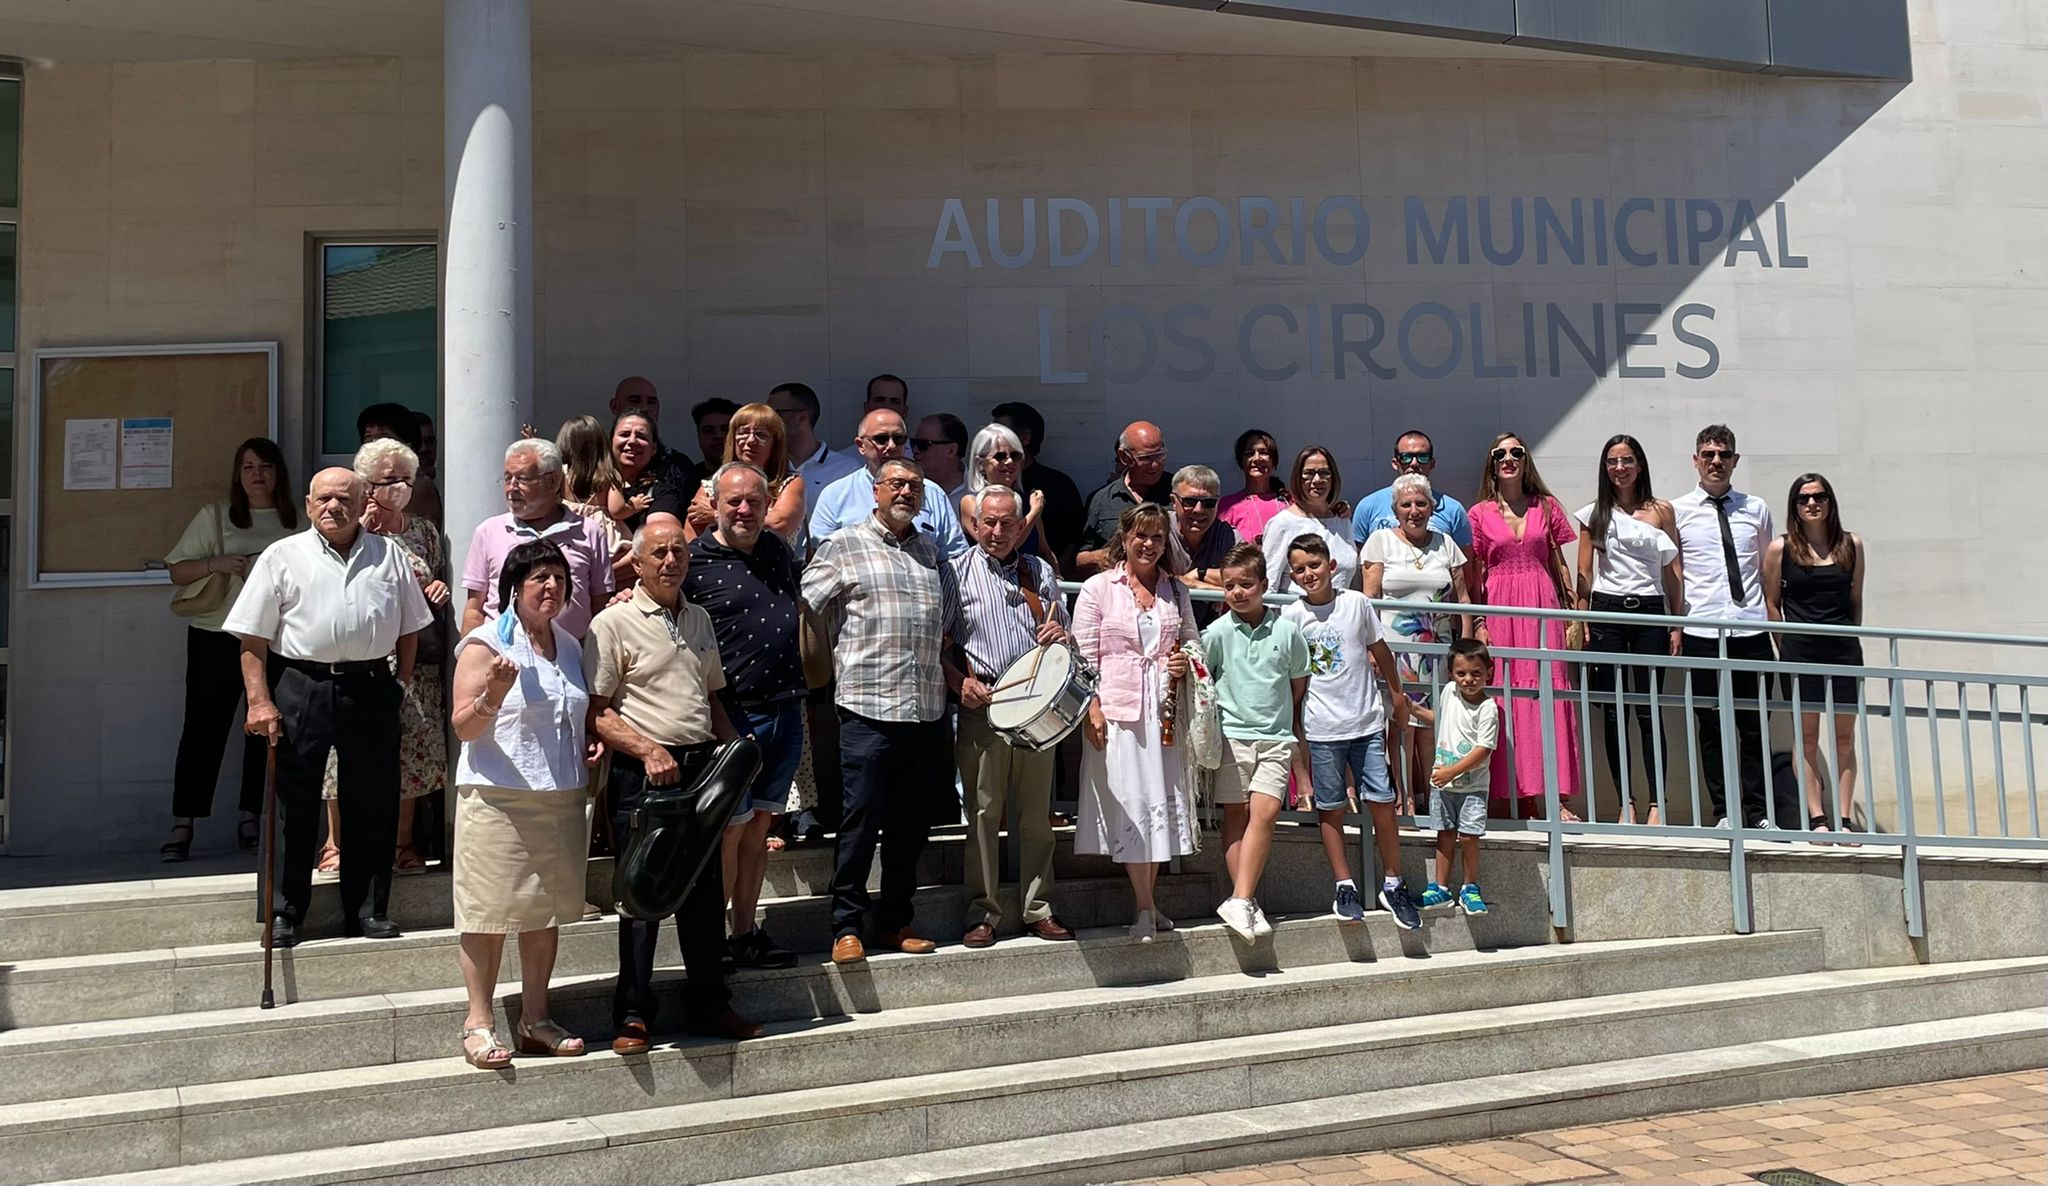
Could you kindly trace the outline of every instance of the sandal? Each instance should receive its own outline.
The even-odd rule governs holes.
[[[396,847],[393,865],[393,873],[400,875],[412,875],[424,873],[427,865],[410,845],[400,845]]]
[[[462,1029],[461,1034],[464,1061],[475,1068],[488,1070],[503,1070],[510,1066],[513,1052],[498,1040],[493,1025]],[[481,1038],[485,1044],[475,1050],[470,1047],[470,1041]]]
[[[587,1051],[583,1039],[571,1034],[550,1018],[530,1025],[522,1020],[514,1026],[518,1053],[565,1057],[582,1056]]]
[[[160,857],[164,863],[177,863],[189,860],[194,833],[193,825],[189,823],[173,824],[171,831],[172,839],[160,847]],[[178,838],[180,832],[183,832],[183,839]]]
[[[786,843],[783,837],[771,833],[766,838],[766,849],[770,852],[779,852],[785,849]]]
[[[238,842],[240,851],[245,854],[257,853],[260,843],[260,821],[254,817],[243,817],[238,824]]]
[[[340,866],[340,855],[337,847],[331,843],[326,843],[320,850],[316,864],[316,871],[322,873],[337,873]]]

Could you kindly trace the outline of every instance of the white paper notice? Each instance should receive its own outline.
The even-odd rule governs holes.
[[[118,420],[108,419],[67,419],[65,423],[63,488],[67,490],[111,490],[116,488],[117,470]]]
[[[121,421],[121,430],[119,486],[124,489],[168,489],[172,484],[172,468],[173,420],[166,417],[125,419]]]

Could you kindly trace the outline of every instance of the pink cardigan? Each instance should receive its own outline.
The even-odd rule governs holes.
[[[1097,691],[1105,719],[1128,724],[1143,718],[1142,692],[1147,666],[1163,662],[1180,644],[1198,638],[1185,586],[1160,569],[1154,589],[1160,632],[1158,644],[1150,655],[1139,652],[1138,611],[1127,568],[1121,565],[1087,579],[1078,595],[1074,613],[1073,631],[1079,654],[1101,673]]]

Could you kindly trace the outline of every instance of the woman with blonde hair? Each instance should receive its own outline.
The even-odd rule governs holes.
[[[769,506],[766,517],[767,526],[778,533],[801,559],[806,541],[805,481],[790,465],[786,433],[780,415],[766,403],[749,403],[732,414],[720,463],[742,462],[761,470],[769,478]],[[691,539],[716,525],[711,485],[708,480],[698,488],[686,515],[686,535]]]
[[[1561,549],[1577,540],[1574,522],[1542,480],[1522,437],[1509,431],[1494,438],[1475,503],[1469,510],[1474,539],[1467,582],[1475,602],[1496,607],[1562,609],[1562,592],[1575,584]],[[1474,636],[1488,646],[1551,650],[1559,657],[1551,663],[1549,683],[1556,695],[1548,722],[1535,694],[1511,697],[1509,743],[1493,750],[1491,797],[1498,807],[1510,796],[1509,764],[1512,760],[1514,797],[1519,800],[1517,818],[1541,814],[1544,809],[1544,775],[1547,745],[1554,754],[1562,819],[1576,820],[1569,804],[1581,785],[1576,710],[1568,698],[1566,627],[1563,620],[1474,615]],[[1504,689],[1534,692],[1541,686],[1539,661],[1532,659],[1501,659],[1499,682]]]

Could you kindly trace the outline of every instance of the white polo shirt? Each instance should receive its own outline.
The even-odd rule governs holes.
[[[1718,508],[1703,489],[1696,487],[1672,500],[1682,553],[1683,582],[1687,611],[1692,616],[1725,619],[1767,620],[1762,578],[1762,557],[1775,532],[1769,508],[1762,498],[1730,490],[1726,505],[1744,596],[1738,604],[1730,584]],[[1713,637],[1712,630],[1688,629],[1686,633],[1701,637]],[[1748,636],[1759,632],[1730,630],[1730,636]]]
[[[401,636],[421,630],[432,622],[430,611],[401,545],[388,538],[361,528],[346,555],[337,551],[311,527],[268,546],[253,564],[241,591],[222,626],[226,633],[264,640],[282,657],[318,663],[339,663],[383,659],[393,654]]]

